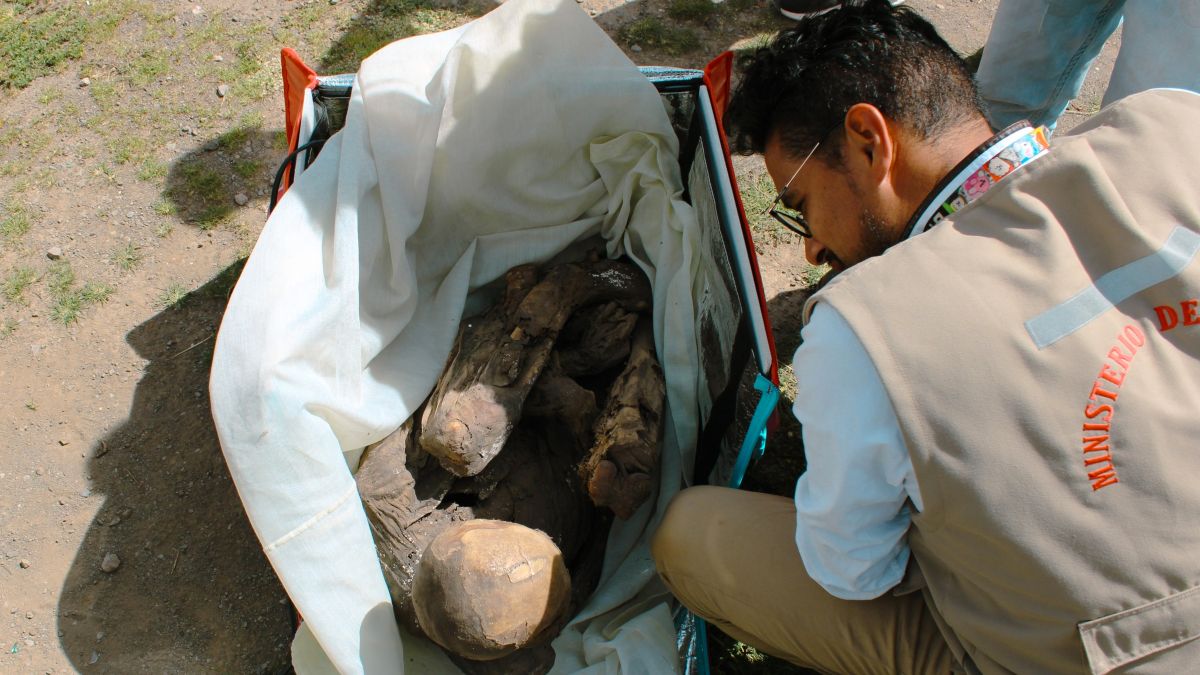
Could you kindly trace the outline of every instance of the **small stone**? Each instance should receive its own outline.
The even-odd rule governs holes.
[[[63,253],[60,247],[55,246],[48,249],[46,253],[47,257],[52,260],[58,260],[63,257]]]
[[[100,657],[99,653],[94,650],[91,654],[89,661],[89,665],[97,663]]]
[[[43,476],[45,473],[45,469],[41,467],[39,467],[35,469],[35,474],[38,476]]]
[[[639,53],[642,51],[642,47],[639,45],[635,44],[630,47],[631,52]]]
[[[28,569],[31,567],[31,563],[27,560],[23,559],[18,562],[20,568],[24,569]]]
[[[24,643],[26,647],[31,647],[35,646],[35,644],[34,640],[28,638],[24,640]]]
[[[84,77],[79,80],[78,85],[81,88],[85,88],[89,86],[91,81],[89,77]]]
[[[223,60],[223,56],[219,54],[215,54],[214,56],[213,54],[212,60],[216,62],[222,62]]]
[[[110,552],[106,553],[101,563],[100,568],[103,572],[111,574],[116,571],[121,565],[121,559],[114,553]]]
[[[244,206],[249,202],[249,197],[244,193],[239,192],[234,196],[234,200],[238,206]]]
[[[228,94],[229,90],[229,85],[225,84],[221,84],[217,86],[216,92],[219,97],[224,98]]]
[[[34,618],[34,614],[31,610],[25,613],[25,618],[31,620]]]
[[[82,497],[86,498],[91,496],[92,492],[90,488],[86,488],[79,492],[81,497]]]
[[[197,5],[191,9],[193,15],[199,15],[203,13],[203,10],[201,6]]]

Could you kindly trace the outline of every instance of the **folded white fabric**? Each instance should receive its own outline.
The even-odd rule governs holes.
[[[611,533],[601,587],[556,643],[558,671],[631,672],[650,662],[674,669],[672,631],[647,548],[647,536],[679,483],[702,416],[693,291],[698,271],[698,228],[692,208],[682,200],[675,137],[655,89],[572,0],[511,0],[488,15],[455,30],[394,42],[365,61],[357,76],[345,128],[330,140],[272,213],[234,291],[219,334],[210,384],[213,413],[225,456],[247,512],[274,568],[306,621],[293,652],[298,672],[403,673],[406,657],[352,475],[362,448],[396,429],[426,399],[442,369],[462,317],[482,308],[480,289],[517,264],[546,261],[586,238],[602,235],[610,256],[630,255],[653,283],[656,344],[668,378],[668,417],[660,494]],[[445,659],[413,647],[427,662],[415,672],[453,671]]]

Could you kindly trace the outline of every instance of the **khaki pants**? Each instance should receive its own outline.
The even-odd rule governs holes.
[[[684,490],[672,501],[651,546],[659,574],[684,605],[732,637],[769,654],[815,670],[858,675],[870,673],[949,673],[953,665],[952,654],[919,592],[897,597],[889,594],[871,601],[844,601],[831,596],[807,575],[795,546],[795,508],[790,498],[718,487],[702,486]]]

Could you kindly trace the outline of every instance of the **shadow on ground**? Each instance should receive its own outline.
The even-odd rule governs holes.
[[[249,673],[274,672],[287,662],[291,628],[285,597],[248,523],[220,452],[207,402],[207,383],[215,333],[241,263],[236,264],[129,333],[126,340],[148,364],[137,388],[129,419],[94,448],[88,466],[94,491],[104,500],[66,577],[59,601],[59,626],[62,647],[76,669],[85,672],[180,672]],[[120,566],[110,574],[100,569],[109,553],[120,558]]]
[[[166,179],[164,195],[181,220],[204,229],[215,227],[241,207],[238,195],[244,195],[247,201],[257,196],[265,195],[278,164],[287,152],[280,133],[252,125],[233,129],[206,142],[201,148],[183,155],[171,165]]]

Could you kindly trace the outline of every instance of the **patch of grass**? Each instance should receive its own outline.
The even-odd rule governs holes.
[[[234,163],[233,170],[238,176],[244,179],[249,179],[258,175],[262,169],[263,163],[255,160],[241,160]]]
[[[145,137],[139,134],[123,134],[109,143],[115,165],[123,165],[129,163],[141,163],[149,153],[149,144]]]
[[[325,3],[311,2],[311,3],[298,4],[293,10],[288,12],[284,19],[284,25],[289,28],[302,31],[314,25],[322,16],[330,11],[330,7]]]
[[[82,56],[88,21],[77,11],[66,8],[48,9],[41,2],[19,5],[0,5],[0,88],[23,88],[38,77],[57,72],[64,62]]]
[[[169,70],[168,50],[160,48],[144,50],[132,63],[131,80],[135,85],[144,86],[156,81]]]
[[[797,237],[765,212],[778,194],[769,175],[765,171],[754,174],[739,182],[742,200],[754,239],[760,245],[772,245],[780,243],[789,237]]]
[[[53,297],[57,297],[68,294],[75,281],[75,274],[69,262],[62,260],[52,262],[46,273],[45,277],[49,291]]]
[[[667,9],[668,15],[675,19],[690,21],[700,21],[714,15],[717,11],[717,5],[713,4],[712,0],[670,0]]]
[[[206,44],[221,42],[222,38],[226,37],[226,28],[223,24],[222,15],[218,13],[210,16],[197,28],[192,28],[187,31],[186,45],[193,51]]]
[[[162,180],[168,175],[168,166],[166,163],[151,159],[143,161],[137,174],[138,179],[147,182],[153,182]]]
[[[261,100],[275,91],[278,79],[278,74],[264,70],[260,70],[251,75],[239,78],[230,87],[230,94],[237,99],[249,101]]]
[[[180,283],[174,282],[161,292],[157,300],[157,304],[160,308],[167,309],[175,307],[187,297],[188,293],[187,287]]]
[[[58,179],[59,173],[55,168],[47,167],[37,171],[35,175],[35,184],[44,189],[50,189],[56,187],[59,183]]]
[[[678,56],[694,51],[700,47],[700,40],[696,33],[689,29],[669,25],[656,17],[647,17],[636,21],[621,29],[618,34],[622,40],[630,45],[636,45],[661,51],[669,55]]]
[[[71,284],[63,285],[60,280],[51,285],[51,290],[54,302],[51,308],[51,318],[65,326],[77,321],[81,313],[91,305],[103,303],[107,301],[115,289],[107,284],[88,282],[80,288],[74,288]],[[73,270],[69,276],[72,283],[74,279]],[[70,269],[68,264],[65,269]]]
[[[17,321],[11,319],[7,319],[2,323],[0,323],[0,341],[3,341],[12,335],[18,327]]]
[[[228,151],[233,152],[241,149],[249,139],[251,134],[256,128],[243,125],[239,125],[222,134],[216,139],[219,147]]]
[[[108,302],[107,301],[115,290],[113,286],[107,284],[92,282],[88,282],[80,289],[79,294],[85,305]]]
[[[111,254],[110,259],[120,270],[128,272],[134,269],[142,259],[142,255],[138,247],[131,242],[127,242],[124,246],[120,247]]]
[[[229,214],[228,209],[221,206],[213,206],[202,211],[197,215],[195,222],[201,231],[209,231],[217,228],[227,221]]]
[[[79,293],[69,293],[57,298],[52,306],[50,315],[52,319],[66,326],[78,320],[78,317],[84,308],[83,300]]]
[[[772,247],[782,244],[802,245],[802,239],[778,222],[766,212],[776,197],[777,191],[769,175],[765,171],[741,178],[739,184],[743,204],[756,246]],[[801,271],[803,284],[807,287],[815,285],[829,270],[828,265],[816,267],[805,262]]]
[[[7,216],[2,220],[0,220],[0,234],[6,241],[13,242],[23,236],[30,228],[31,222],[24,208],[18,205],[9,207]]]
[[[160,197],[152,206],[153,210],[158,214],[166,216],[177,214],[177,207],[169,199]]]
[[[383,46],[395,40],[416,35],[444,30],[458,26],[479,15],[480,9],[472,7],[466,10],[456,10],[440,7],[430,0],[379,0],[373,7],[372,13],[359,17],[343,31],[337,42],[331,46],[321,63],[323,72],[355,72],[363,59]]]
[[[720,675],[812,675],[813,672],[774,657],[764,654],[753,647],[737,641],[710,625],[708,629],[711,672]]]
[[[180,167],[180,173],[183,180],[185,191],[193,198],[205,201],[215,202],[224,198],[226,189],[223,177],[214,169],[201,163],[189,163]]]
[[[114,110],[119,97],[119,95],[114,84],[107,81],[93,81],[89,88],[89,92],[91,96],[101,110],[107,112]]]
[[[0,284],[0,291],[8,301],[25,304],[24,291],[38,278],[36,273],[31,267],[19,267],[10,272]]]
[[[236,60],[233,71],[238,75],[243,77],[252,75],[263,69],[262,57],[263,45],[254,37],[247,37],[239,42],[234,49]]]
[[[38,103],[44,106],[57,101],[61,96],[61,91],[56,89],[52,89],[44,92],[38,97]]]
[[[156,227],[155,235],[160,238],[164,238],[170,235],[173,230],[174,225],[170,222],[163,222]]]

